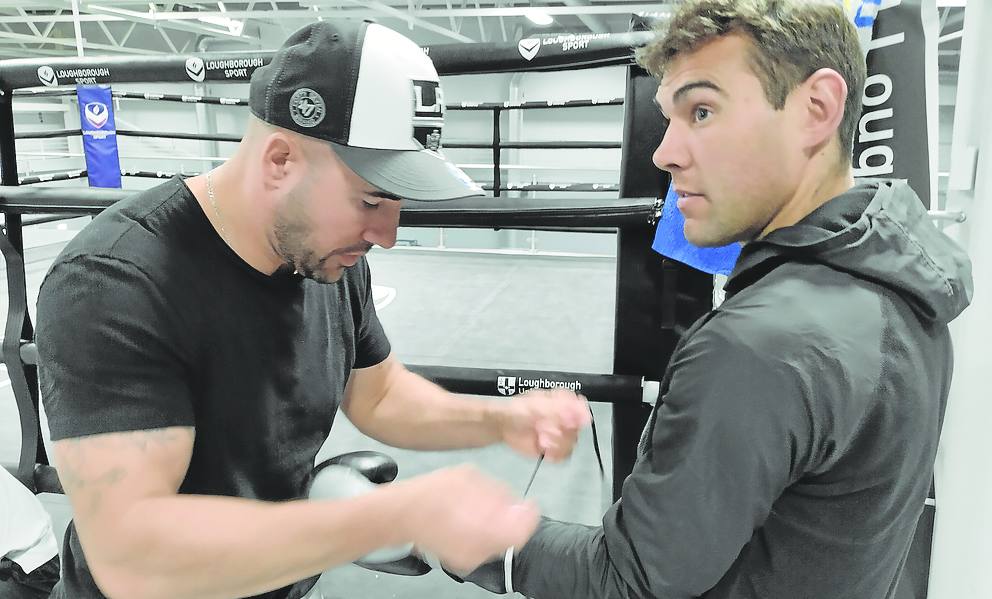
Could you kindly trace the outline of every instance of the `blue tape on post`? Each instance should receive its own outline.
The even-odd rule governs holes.
[[[83,138],[83,146],[90,187],[121,188],[121,171],[119,159],[111,90],[108,86],[87,86],[81,85],[76,87],[80,114],[80,121]]]
[[[871,29],[877,17],[877,13],[881,4],[881,0],[856,0],[852,3],[848,0],[851,6],[847,6],[849,12],[853,12],[852,20],[856,27],[860,29],[864,28]]]
[[[670,186],[665,202],[652,247],[655,251],[669,258],[710,274],[730,274],[741,251],[740,244],[734,243],[726,246],[711,248],[703,248],[695,246],[688,242],[684,234],[684,218],[677,207],[677,195]]]

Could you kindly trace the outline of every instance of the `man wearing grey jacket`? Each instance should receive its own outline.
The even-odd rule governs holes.
[[[703,0],[683,3],[666,31],[639,53],[640,63],[660,81],[655,100],[669,124],[653,160],[672,175],[688,241],[703,247],[743,242],[743,251],[726,285],[726,301],[694,324],[682,338],[669,363],[657,404],[642,437],[639,458],[600,527],[544,520],[526,545],[464,577],[499,594],[510,590],[541,599],[685,599],[695,597],[710,599],[887,599],[893,597],[928,492],[952,371],[952,346],[947,324],[968,306],[973,290],[968,256],[932,225],[919,198],[903,181],[854,181],[850,161],[866,71],[855,30],[836,3],[783,0]]]

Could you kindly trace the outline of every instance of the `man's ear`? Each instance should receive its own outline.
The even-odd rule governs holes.
[[[293,188],[306,169],[306,158],[301,141],[289,134],[281,131],[276,131],[266,136],[259,144],[258,165],[266,191],[284,191]]]
[[[813,73],[800,87],[800,99],[803,103],[800,116],[802,129],[805,134],[804,146],[814,153],[827,145],[836,137],[843,120],[848,87],[844,79],[835,69],[821,68]]]

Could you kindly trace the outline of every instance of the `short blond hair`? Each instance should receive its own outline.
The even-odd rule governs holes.
[[[853,153],[853,142],[862,105],[862,96],[867,72],[856,29],[841,7],[834,0],[687,0],[676,11],[672,18],[653,41],[638,50],[636,57],[639,64],[660,81],[669,65],[679,57],[693,52],[703,45],[717,38],[734,34],[743,34],[752,41],[753,49],[748,57],[752,70],[761,83],[768,101],[778,111],[784,107],[787,96],[816,71],[822,68],[831,68],[843,77],[848,87],[843,119],[838,131],[841,149],[849,160]]]

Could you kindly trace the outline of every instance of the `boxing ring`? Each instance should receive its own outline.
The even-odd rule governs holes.
[[[633,64],[631,48],[646,42],[653,34],[639,30],[631,33],[590,36],[579,44],[546,45],[528,59],[514,44],[459,44],[425,47],[441,75],[533,72],[620,65],[628,67],[624,97],[553,102],[509,102],[450,104],[446,110],[491,114],[491,139],[445,143],[449,149],[491,150],[488,180],[479,182],[492,196],[436,204],[405,201],[401,216],[401,226],[489,229],[494,230],[616,232],[616,265],[613,366],[611,374],[488,368],[464,368],[438,364],[408,364],[409,368],[455,392],[503,397],[520,381],[542,381],[579,390],[592,401],[607,403],[612,411],[612,495],[615,500],[636,459],[636,447],[673,349],[687,327],[712,307],[713,277],[655,253],[651,247],[668,177],[651,163],[651,154],[664,133],[652,100],[657,84]],[[18,411],[22,442],[15,475],[34,492],[61,492],[56,473],[49,463],[40,429],[36,345],[28,306],[24,254],[24,226],[95,214],[134,192],[91,188],[31,187],[38,183],[79,180],[89,176],[85,168],[18,176],[17,140],[58,138],[82,133],[77,129],[22,133],[14,131],[13,104],[22,99],[74,96],[75,92],[59,85],[157,83],[247,83],[253,69],[268,63],[272,54],[260,53],[251,57],[191,54],[171,57],[30,59],[0,62],[0,208],[4,221],[0,244],[7,268],[9,306],[2,344],[2,361],[6,364]],[[501,116],[513,111],[582,108],[623,105],[622,142],[528,142],[504,140]],[[601,184],[517,183],[504,180],[504,149],[620,149],[620,180]],[[925,598],[933,503],[925,510],[903,582],[914,580],[919,593],[900,590],[899,598]],[[246,106],[244,98],[112,90],[113,98],[198,105]],[[235,135],[121,129],[115,132],[120,136],[232,143],[240,139]],[[199,174],[182,170],[122,169],[121,176],[150,179]],[[966,218],[963,211],[932,209],[932,219],[959,224]],[[210,65],[223,65],[227,60],[251,63],[233,75]],[[554,197],[510,198],[511,192],[555,192]],[[901,54],[891,60],[905,62]]]
[[[492,116],[491,140],[447,143],[445,147],[492,151],[491,178],[482,184],[493,196],[439,203],[404,201],[400,226],[593,232],[616,232],[617,256],[612,374],[506,369],[465,368],[427,364],[407,364],[410,369],[454,392],[503,397],[533,386],[562,386],[578,390],[592,401],[610,403],[613,414],[613,495],[615,499],[636,458],[636,445],[658,392],[658,384],[678,337],[696,318],[711,308],[712,277],[654,253],[651,246],[667,178],[650,163],[650,155],[662,132],[651,101],[656,83],[633,64],[632,48],[652,37],[648,31],[597,36],[580,49],[550,46],[525,61],[515,47],[501,44],[448,45],[425,48],[442,75],[562,70],[611,65],[628,65],[625,97],[619,98],[542,102],[463,103],[446,106],[449,111],[489,112]],[[0,245],[7,267],[9,306],[1,351],[19,412],[22,443],[15,476],[35,492],[59,492],[58,479],[49,464],[40,429],[37,355],[25,281],[24,226],[66,218],[96,214],[134,191],[90,188],[32,187],[35,183],[81,179],[89,174],[83,169],[18,177],[15,141],[80,135],[76,128],[16,134],[13,125],[13,103],[22,98],[74,96],[75,91],[60,88],[35,90],[48,74],[66,84],[64,74],[84,74],[88,84],[140,83],[247,82],[254,68],[267,63],[272,55],[262,53],[242,75],[232,77],[208,67],[225,59],[205,56],[37,59],[0,62],[0,211],[5,216]],[[503,149],[576,149],[621,149],[620,182],[603,184],[514,184],[502,180]],[[623,141],[531,142],[503,140],[500,116],[509,111],[624,105]],[[246,105],[243,98],[144,93],[112,90],[114,98],[195,104]],[[117,135],[227,142],[239,141],[235,135],[117,130]],[[121,169],[124,177],[163,178],[198,173]],[[557,191],[551,198],[514,198],[504,192]],[[190,65],[204,65],[197,80],[190,72]],[[571,192],[597,192],[596,197],[567,195]]]

